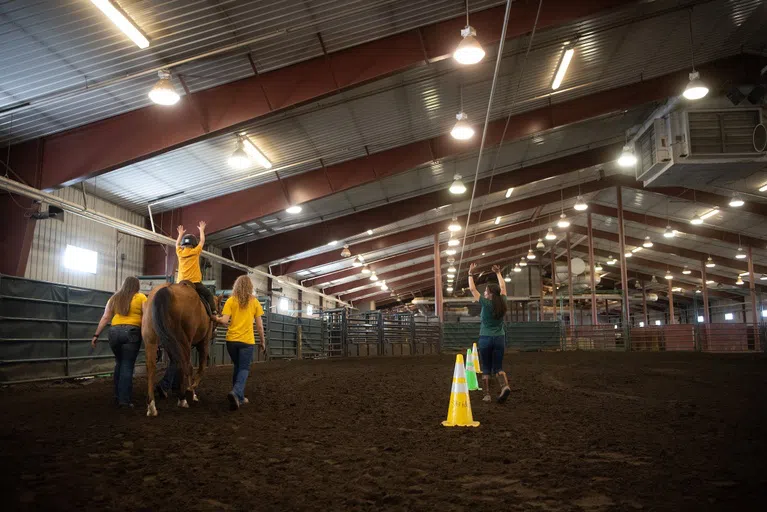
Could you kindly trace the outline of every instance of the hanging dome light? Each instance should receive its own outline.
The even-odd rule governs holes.
[[[731,199],[729,203],[730,208],[731,207],[740,207],[744,205],[745,203],[740,194],[736,193],[735,193]]]
[[[519,263],[517,264],[521,267],[526,267],[528,264],[524,257],[522,258],[521,258]]]
[[[513,272],[518,273],[522,271],[521,266],[520,268],[519,264],[516,264],[514,268],[513,267]]]
[[[381,282],[381,286],[380,287],[382,291],[388,291],[388,286],[386,284],[385,280]]]
[[[567,218],[566,214],[563,211],[560,216],[560,218],[557,223],[557,227],[564,229],[570,226],[570,222]]]
[[[761,274],[760,279],[761,280],[767,280],[767,274]]]
[[[448,226],[448,230],[452,232],[457,232],[461,230],[462,229],[460,224],[458,223],[457,218],[458,217],[453,217],[451,222]]]
[[[651,280],[651,284],[658,284],[658,283],[657,279],[655,275],[653,275]]]
[[[682,273],[682,274],[687,275],[691,274],[692,271],[689,269],[687,265],[685,265],[683,270]]]
[[[450,264],[454,264],[455,262],[455,258],[449,257],[448,259],[447,257],[447,262]],[[484,253],[483,254],[484,256]]]
[[[459,245],[460,243],[461,242],[457,239],[450,239],[448,242],[448,246],[450,247],[454,247]]]
[[[452,265],[448,267],[447,272],[450,273],[454,273],[456,272],[456,268]]]
[[[634,166],[637,162],[637,158],[635,155],[632,147],[628,145],[625,145],[618,160],[618,165],[625,168]]]
[[[693,100],[701,99],[707,95],[709,91],[708,87],[701,81],[699,72],[694,71],[689,74],[689,81],[683,93],[683,95],[686,99]]]
[[[238,170],[242,170],[247,168],[250,166],[251,162],[247,154],[244,149],[242,140],[238,139],[235,151],[231,155],[228,160],[228,164],[233,168]]]
[[[600,263],[597,262],[595,265],[594,270],[596,272],[600,272],[604,269],[603,268]]]
[[[538,249],[540,250],[545,248],[545,246],[542,239],[540,238],[539,238],[536,245],[536,249]]]
[[[667,225],[666,229],[663,234],[664,237],[667,238],[671,238],[675,237],[676,233],[675,231],[671,229],[670,225]]]
[[[653,243],[651,240],[650,236],[646,236],[642,245],[645,248],[649,248],[653,247]]]
[[[666,275],[665,273],[664,277],[666,280],[670,280],[673,279],[673,274],[669,271],[671,270],[667,270]]]
[[[696,225],[700,225],[704,222],[701,216],[697,214],[690,220],[690,224]]]
[[[370,276],[370,280],[375,282],[376,281],[380,280],[379,279],[377,276],[375,271],[372,271],[371,275]]]
[[[472,27],[467,25],[461,32],[462,40],[457,47],[453,54],[454,59],[460,64],[467,65],[475,64],[481,61],[485,56],[485,52],[480,44],[476,39],[476,30]]]
[[[744,251],[742,247],[739,247],[737,250],[736,256],[734,256],[738,259],[745,259],[747,258],[747,254]]]
[[[507,283],[511,282],[511,277],[508,275],[506,275],[504,279],[505,282]]]
[[[557,238],[556,235],[551,227],[549,227],[545,236],[545,239],[548,240],[554,240]]]
[[[180,97],[176,91],[171,81],[171,73],[167,70],[160,70],[158,73],[159,79],[152,88],[148,94],[149,98],[156,104],[164,106],[171,106],[175,104],[179,101]]]
[[[446,253],[448,256],[452,256],[456,254],[456,250],[451,248],[450,248],[446,250]]]
[[[697,294],[701,294],[702,292],[703,291],[699,288],[696,288],[695,293]]]
[[[446,290],[448,293],[452,293],[454,289],[453,288],[452,286],[448,286],[446,289]]]
[[[363,259],[358,255],[354,260],[352,264],[353,264],[354,267],[361,267],[363,264]]]
[[[450,193],[455,194],[453,195],[458,195],[462,194],[466,192],[466,187],[462,181],[462,177],[459,173],[454,175],[454,180],[449,188]]]
[[[298,214],[302,212],[302,207],[299,205],[294,205],[289,207],[284,211],[289,214],[294,214],[292,215]]]
[[[712,256],[709,256],[706,261],[705,266],[708,268],[714,268],[716,265],[711,257]]]
[[[364,264],[364,265],[361,271],[364,274],[370,274],[371,272],[371,271],[367,264]]]
[[[536,258],[536,256],[532,249],[529,249],[527,256],[527,259],[530,260],[535,260]]]
[[[744,284],[744,281],[743,281],[741,276],[739,274],[738,277],[735,283],[735,284],[739,286]]]
[[[471,139],[474,135],[475,132],[473,127],[468,121],[468,116],[462,111],[455,116],[457,120],[450,133],[453,138],[460,141]]]
[[[345,258],[351,257],[351,253],[348,245],[344,245],[343,249],[341,253],[341,256]]]
[[[606,263],[611,266],[615,265],[617,263],[617,259],[610,255],[607,260]]]
[[[574,208],[577,211],[584,211],[588,209],[588,206],[583,199],[581,195],[578,195],[575,203]]]
[[[449,279],[454,279],[455,275],[450,273],[448,273],[446,277]]]

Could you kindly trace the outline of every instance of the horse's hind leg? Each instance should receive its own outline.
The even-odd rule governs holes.
[[[148,395],[147,396],[147,416],[152,417],[157,416],[158,413],[155,405],[154,384],[156,371],[157,345],[156,341],[147,336],[144,341],[145,343],[145,352],[147,376]]]
[[[210,348],[210,341],[204,340],[196,345],[198,351],[199,361],[199,365],[192,384],[192,399],[195,403],[199,401],[196,390],[200,383],[206,367]]]

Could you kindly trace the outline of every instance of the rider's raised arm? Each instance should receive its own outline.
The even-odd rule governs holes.
[[[200,221],[199,225],[198,226],[200,237],[198,247],[203,247],[205,243],[205,230],[206,224],[204,221]]]
[[[181,247],[181,242],[183,237],[185,233],[185,230],[182,224],[177,227],[178,235],[178,236],[176,240],[176,246],[177,248]]]

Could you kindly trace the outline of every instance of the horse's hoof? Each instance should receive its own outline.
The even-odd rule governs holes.
[[[151,401],[147,408],[147,417],[156,417],[158,414],[154,401]]]
[[[194,402],[198,402],[200,401],[197,394],[195,393],[194,392],[192,399]]]
[[[189,405],[186,399],[184,399],[178,401],[177,405],[182,408],[189,408]]]

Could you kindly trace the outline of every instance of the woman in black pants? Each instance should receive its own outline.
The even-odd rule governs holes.
[[[95,348],[100,334],[106,326],[111,322],[109,333],[109,344],[115,356],[114,383],[115,400],[119,407],[133,407],[131,400],[134,368],[141,344],[141,325],[144,307],[147,300],[147,296],[140,292],[140,283],[136,277],[131,276],[126,278],[120,290],[110,298],[91,342],[92,347]]]

